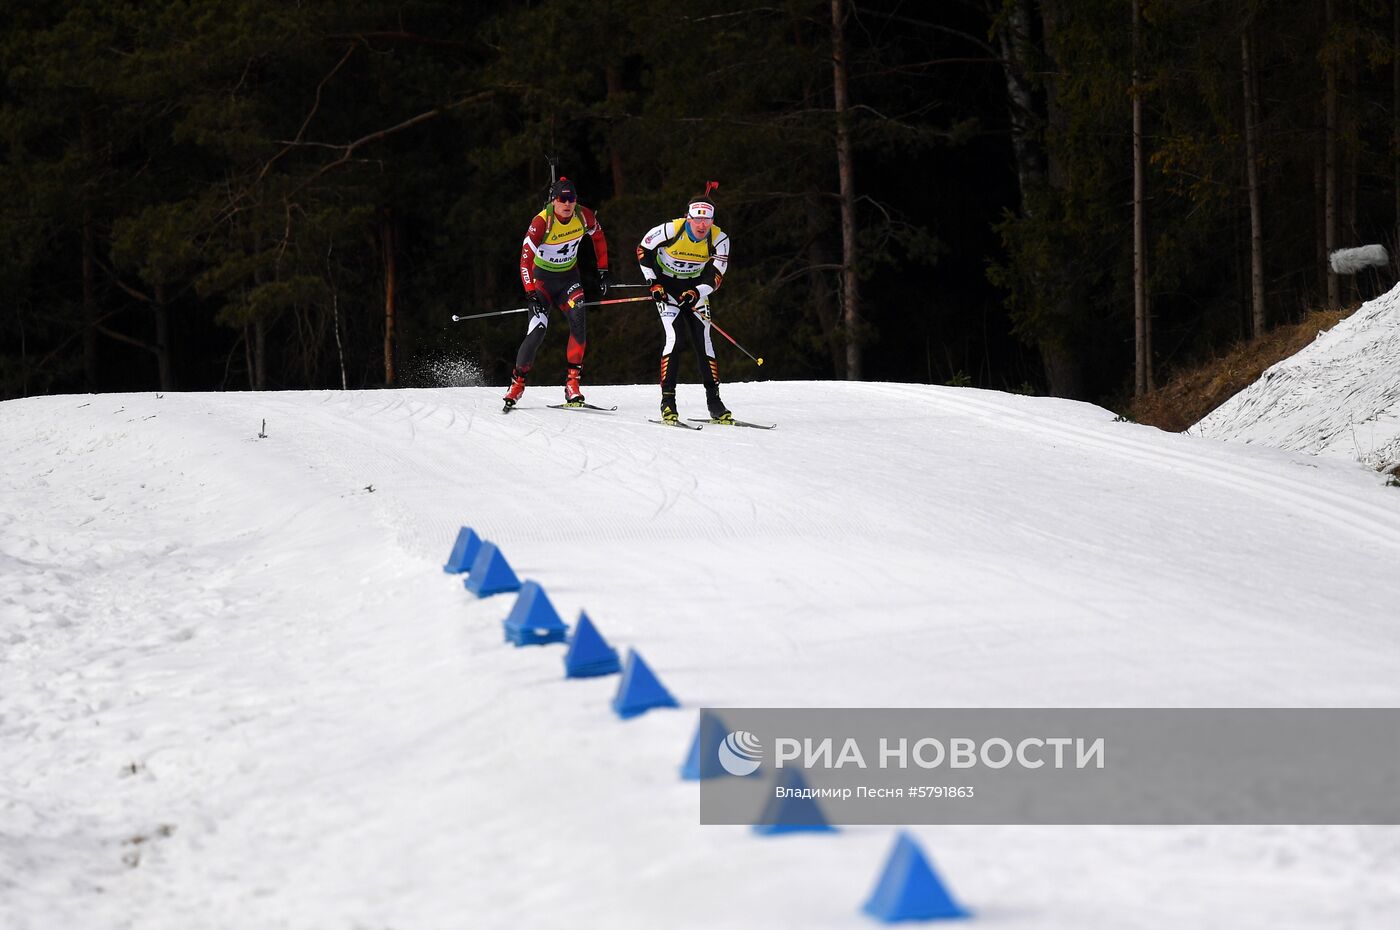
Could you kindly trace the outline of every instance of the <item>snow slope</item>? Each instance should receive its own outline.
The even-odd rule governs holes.
[[[1399,286],[1360,307],[1353,315],[1317,337],[1313,344],[1266,370],[1262,377],[1195,425],[1189,432],[1202,437],[1258,444],[1338,458],[1357,460],[1380,471],[1400,467],[1400,290]]]
[[[1087,405],[961,389],[882,384],[731,384],[725,397],[739,415],[779,421],[777,431],[653,427],[654,387],[593,387],[592,400],[623,405],[615,416],[543,409],[555,390],[527,392],[524,410],[500,416],[497,389],[52,397],[0,403],[0,928],[443,928],[558,927],[855,928],[894,831],[855,827],[834,835],[757,838],[744,828],[698,826],[697,788],[676,778],[700,706],[1392,706],[1400,702],[1400,493],[1354,464],[1157,432]],[[1380,828],[915,828],[956,895],[988,925],[1039,928],[1388,927],[1400,905],[1400,831]],[[501,641],[510,596],[477,601],[440,568],[462,523],[498,542],[522,577],[538,579],[570,622],[583,607],[616,646],[636,646],[686,707],[620,722],[607,707],[617,679],[563,680],[561,646],[514,649]],[[682,414],[701,412],[698,386],[682,385]]]

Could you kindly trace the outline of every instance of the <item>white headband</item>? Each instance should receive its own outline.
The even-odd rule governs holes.
[[[699,201],[689,204],[688,218],[701,218],[712,219],[714,215],[715,209],[713,205],[707,202]]]

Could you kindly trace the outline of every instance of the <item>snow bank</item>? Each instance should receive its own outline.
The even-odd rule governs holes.
[[[1281,449],[1356,460],[1381,471],[1400,466],[1400,291],[1400,286],[1362,306],[1357,312],[1327,332],[1320,333],[1311,345],[1268,369],[1255,384],[1235,396],[1187,431],[1200,437],[1266,445]]]
[[[835,834],[761,838],[740,827],[700,827],[696,785],[678,778],[700,706],[1394,706],[1400,702],[1400,500],[1379,476],[1346,463],[1200,440],[1125,423],[1083,403],[918,385],[769,383],[726,385],[724,397],[738,415],[780,423],[774,431],[654,427],[656,387],[590,385],[590,399],[622,407],[615,415],[546,409],[559,388],[530,388],[517,412],[502,416],[498,389],[49,397],[0,403],[0,925],[5,930],[342,930],[494,928],[857,928],[895,831],[854,827]],[[1400,832],[1365,828],[914,827],[953,893],[988,925],[1043,930],[1220,927],[1238,929],[1389,926],[1400,909]],[[584,608],[614,647],[638,650],[683,706],[621,722],[609,707],[618,677],[565,680],[562,645],[512,648],[501,635],[511,596],[476,600],[441,567],[463,523],[499,544],[520,576],[539,581],[568,623]],[[699,386],[680,385],[682,415],[703,412]]]

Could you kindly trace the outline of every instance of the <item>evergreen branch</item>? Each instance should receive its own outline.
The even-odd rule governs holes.
[[[293,148],[301,144],[306,131],[320,107],[323,88],[347,62],[355,50],[356,45],[351,45],[330,72],[326,74],[318,84],[315,93],[313,105],[303,121],[294,140],[285,143],[283,149],[266,162],[257,177],[256,181],[261,181],[271,169],[274,163]]]
[[[376,40],[457,49],[476,49],[487,48],[493,51],[500,50],[481,41],[471,42],[441,38],[403,31],[376,31],[374,32],[342,33],[329,34],[326,38],[335,41],[352,41],[366,44],[372,40]]]
[[[726,203],[741,204],[760,203],[773,200],[805,199],[813,197],[831,199],[839,199],[839,193],[823,191],[746,191],[744,196],[737,199],[726,198]]]
[[[153,298],[146,294],[123,282],[113,269],[107,266],[98,259],[94,262],[107,273],[112,283],[132,297],[145,303],[153,303]]]
[[[116,269],[100,258],[95,257],[94,262],[108,277],[112,284],[132,297],[146,304],[155,304],[155,298],[151,295],[141,291],[123,281]],[[181,298],[193,288],[193,282],[187,282],[166,299],[166,304],[170,303]]]
[[[777,122],[799,119],[811,114],[832,115],[836,111],[831,108],[811,108],[806,110],[794,111],[772,115],[761,115],[741,118],[727,117],[662,117],[676,123],[713,124],[752,127],[765,127],[770,128]],[[628,115],[628,119],[645,119],[648,117],[637,117]]]
[[[956,57],[936,59],[859,74],[853,74],[850,80],[862,80],[889,74],[910,73],[918,69],[951,64],[987,64],[999,66],[1005,65],[1006,61],[999,57]]]
[[[994,57],[1000,57],[1000,53],[985,41],[970,33],[954,28],[895,14],[887,14],[876,11],[862,11],[862,15],[882,16],[891,21],[925,28],[935,32],[947,34],[983,49],[990,55]]]
[[[902,122],[900,118],[888,116],[866,104],[857,104],[850,107],[850,112],[860,111],[864,111],[872,114],[879,119],[893,124],[912,132],[916,131],[914,127]],[[920,112],[916,109],[915,113]]]
[[[679,17],[684,21],[692,23],[698,23],[764,12],[771,13],[782,13],[786,11],[772,7],[755,7],[750,9],[732,11],[701,16],[687,16]]]
[[[494,95],[495,91],[491,89],[418,114],[393,126],[371,133],[349,143],[331,147],[342,151],[341,157],[322,166],[305,179],[292,191],[286,196],[289,199],[325,173],[350,161],[355,151],[365,145],[381,140],[397,133],[434,119],[451,110],[484,100]],[[299,145],[325,145],[322,143],[299,143]]]
[[[775,288],[804,276],[814,271],[841,271],[844,266],[839,263],[819,263],[802,266],[791,272],[777,276],[768,282],[768,287]]]
[[[96,323],[92,327],[97,331],[117,341],[129,344],[158,355],[160,350],[158,346],[134,338],[113,330],[100,323]]]
[[[80,327],[65,338],[39,361],[34,364],[32,371],[36,374],[43,371],[48,363],[52,360],[70,344],[85,333],[89,328],[100,327],[101,322],[126,311],[124,308],[111,311]]]
[[[322,166],[299,185],[292,193],[295,193],[328,171],[350,161],[355,151],[363,146],[436,118],[444,112],[444,108],[435,108],[405,120],[394,126],[364,136],[352,142],[331,147],[342,151],[341,157]]]

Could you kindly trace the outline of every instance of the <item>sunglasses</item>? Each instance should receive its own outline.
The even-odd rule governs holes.
[[[572,203],[577,201],[577,195],[565,193],[560,195],[555,198],[559,203]]]

